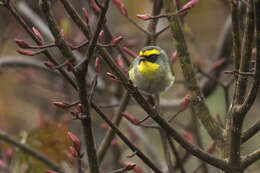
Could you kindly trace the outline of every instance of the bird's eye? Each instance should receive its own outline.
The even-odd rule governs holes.
[[[146,57],[147,60],[151,62],[155,62],[157,60],[158,56],[157,54],[151,54],[151,55]]]

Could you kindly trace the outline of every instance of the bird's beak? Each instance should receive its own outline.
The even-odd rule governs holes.
[[[143,57],[140,57],[140,62],[145,61],[147,60]]]

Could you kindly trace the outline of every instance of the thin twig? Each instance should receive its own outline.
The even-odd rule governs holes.
[[[150,35],[152,34],[148,31],[144,29],[133,20],[130,16],[126,15],[125,17],[127,18],[130,23],[131,23],[138,29],[144,33],[149,36]]]
[[[182,65],[181,65],[185,79],[189,84],[188,88],[190,92],[191,102],[192,102],[191,106],[195,109],[196,115],[200,120],[203,125],[206,129],[209,134],[213,139],[217,139],[219,141],[223,140],[222,131],[215,121],[211,115],[200,90],[197,81],[196,81],[194,69],[191,60],[188,50],[187,46],[182,29],[178,16],[173,15],[168,18],[169,24],[170,25],[173,37],[177,42],[176,46],[178,53],[179,59]],[[176,7],[173,6],[173,2],[169,0],[164,0],[164,6],[166,10],[167,13],[171,13],[175,11],[176,11]],[[199,98],[199,102],[195,101]]]
[[[172,151],[174,155],[176,160],[176,164],[179,166],[180,170],[181,173],[186,173],[185,169],[184,168],[183,164],[181,160],[178,152],[171,138],[167,135],[167,139],[170,145],[171,151]]]
[[[241,138],[241,142],[244,143],[250,139],[252,137],[257,134],[260,130],[260,119],[256,121],[253,125],[243,132]]]
[[[110,145],[112,140],[113,140],[115,133],[111,128],[105,135],[105,136],[102,141],[99,148],[98,149],[98,154],[97,152],[98,158],[99,163],[102,163],[104,157]],[[122,98],[120,105],[116,114],[112,121],[113,121],[113,125],[114,123],[117,127],[120,123],[122,118],[122,111],[123,113],[126,109],[128,105],[130,100],[130,96],[129,93],[126,92]]]
[[[30,36],[37,44],[37,45],[41,45],[43,44],[40,39],[36,36],[34,34],[29,26],[17,12],[17,10],[8,2],[10,1],[5,1],[7,2],[5,6],[11,13],[15,18],[21,25],[26,31]],[[69,76],[67,72],[66,73],[63,69],[59,69],[59,71],[64,77],[72,86],[73,88],[77,90],[77,87],[74,80]],[[58,63],[51,55],[47,50],[45,50],[42,52],[54,65],[58,65]]]
[[[255,151],[251,153],[244,157],[246,158],[243,160],[242,161],[241,165],[241,169],[244,170],[249,166],[255,162],[260,159],[260,149],[259,149],[255,150]]]
[[[241,49],[240,32],[240,25],[239,8],[239,1],[234,1],[232,0],[231,3],[231,7],[232,25],[232,43],[234,44],[233,47],[233,57],[235,66],[235,70],[238,71],[240,65],[241,53]]]
[[[94,110],[99,114],[102,119],[106,121],[106,122],[120,138],[133,152],[136,152],[136,154],[139,158],[143,160],[143,162],[147,164],[147,166],[148,166],[157,173],[162,173],[162,171],[153,164],[138,148],[129,140],[127,138],[114,124],[110,121],[104,113],[100,110],[96,104],[92,102],[91,105]]]

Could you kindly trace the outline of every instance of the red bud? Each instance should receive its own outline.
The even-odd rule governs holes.
[[[190,1],[184,5],[181,9],[181,11],[184,11],[194,7],[198,2],[198,0],[192,0]]]
[[[52,63],[48,61],[44,62],[44,65],[51,69],[52,70],[56,69],[55,68],[55,65]]]
[[[73,144],[73,146],[78,153],[80,153],[81,147],[81,143],[78,137],[73,134],[72,132],[69,132],[67,133],[71,140],[72,140]]]
[[[70,107],[70,104],[63,102],[53,102],[54,105],[58,107],[63,108],[65,109]]]
[[[98,42],[99,41],[101,41],[103,39],[104,35],[104,31],[102,30],[99,34]]]
[[[138,122],[136,118],[132,115],[124,112],[122,112],[122,114],[124,117],[125,118],[133,124],[136,125]]]
[[[120,146],[119,142],[115,139],[114,138],[111,142],[111,146],[112,145],[116,147],[120,147]]]
[[[60,33],[63,38],[66,39],[67,39],[67,36],[63,29],[61,29]]]
[[[136,41],[134,40],[129,40],[126,42],[126,46],[129,47],[127,48],[132,47],[136,46]]]
[[[108,129],[109,126],[105,123],[102,123],[100,126],[100,128],[104,129]]]
[[[184,99],[180,104],[179,109],[180,111],[184,111],[189,105],[190,101],[190,96],[191,95],[187,94]]]
[[[108,72],[105,74],[111,78],[116,79],[118,78],[113,74],[109,72]]]
[[[209,147],[207,150],[207,152],[212,154],[215,150],[217,142],[216,144],[216,141],[214,141]]]
[[[58,172],[51,170],[46,170],[46,172],[44,173],[58,173]]]
[[[41,51],[38,52],[26,50],[17,50],[18,53],[24,55],[29,56],[33,56],[37,55],[41,53]]]
[[[189,132],[185,130],[182,132],[182,135],[187,139],[189,143],[194,144],[195,144],[195,140],[192,134]]]
[[[89,22],[88,14],[86,9],[84,8],[82,8],[83,17],[84,17],[86,24],[90,23]]]
[[[77,104],[76,108],[77,112],[82,113],[82,104]]]
[[[79,155],[79,154],[74,147],[75,146],[71,146],[69,147],[71,152],[74,157],[78,157]]]
[[[144,20],[148,20],[152,17],[150,15],[146,14],[139,14],[135,16],[138,18]]]
[[[120,0],[119,0],[112,0],[115,5],[119,8],[124,5],[123,4]]]
[[[121,13],[125,16],[129,15],[128,14],[128,11],[127,10],[123,5],[120,9]]]
[[[32,30],[36,37],[42,41],[44,41],[43,37],[39,31],[34,27],[32,27]]]
[[[131,170],[136,166],[136,163],[128,162],[126,163],[125,164],[125,169],[126,171]]]
[[[133,168],[133,172],[138,173],[144,173],[143,169],[139,166],[137,165]]]
[[[70,163],[73,163],[75,159],[73,158],[72,154],[67,151],[64,152],[65,156]]]
[[[255,59],[256,57],[256,48],[253,48],[252,51],[252,58]]]
[[[129,154],[125,157],[130,158],[131,158],[135,156],[136,154],[136,152]]]
[[[95,0],[90,0],[90,5],[93,10],[96,14],[100,13],[100,9],[94,1]]]
[[[0,168],[5,168],[6,167],[6,163],[2,160],[0,160]]]
[[[13,149],[10,147],[8,147],[6,154],[8,162],[10,163],[11,160],[13,155]]]
[[[114,46],[117,45],[121,40],[122,42],[123,37],[121,36],[119,36],[115,38],[110,42],[110,46]]]
[[[216,117],[216,119],[219,125],[220,125],[223,129],[224,125],[219,114],[217,114]]]
[[[66,64],[67,68],[67,72],[68,71],[70,72],[74,70],[74,67],[72,63],[71,62],[67,62]]]
[[[23,40],[20,40],[16,39],[15,41],[17,45],[21,48],[25,49],[30,48],[29,44]]]
[[[133,51],[126,47],[123,47],[123,50],[129,55],[134,58],[138,57],[137,56],[137,54],[133,52]]]
[[[98,56],[95,61],[95,67],[94,68],[96,73],[100,73],[101,69],[101,60]]]
[[[123,15],[126,16],[128,15],[128,12],[126,8],[125,8],[123,3],[119,0],[112,0],[114,4],[118,7]]]
[[[172,54],[170,59],[172,64],[174,64],[178,58],[178,54],[177,50],[173,53]]]
[[[118,55],[117,58],[117,63],[122,70],[124,69],[124,65],[123,60],[121,55]]]

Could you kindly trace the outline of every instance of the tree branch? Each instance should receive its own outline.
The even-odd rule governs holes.
[[[233,51],[232,51],[235,69],[236,70],[238,71],[241,57],[241,49],[240,32],[240,25],[239,8],[239,1],[230,0],[231,11],[232,23],[232,35]]]
[[[241,169],[244,170],[248,167],[255,162],[260,159],[260,149],[257,149],[257,150],[251,153],[244,157],[246,158],[243,160],[242,161],[241,165]]]
[[[255,66],[254,81],[252,86],[245,100],[241,106],[239,106],[237,111],[240,113],[245,115],[249,110],[252,106],[255,100],[259,86],[260,82],[260,4],[259,0],[256,0],[254,5],[255,9],[254,8],[255,14],[255,28],[256,32],[255,36],[256,44],[256,59]]]
[[[162,171],[153,164],[148,157],[147,157],[129,140],[107,117],[99,108],[96,104],[92,102],[91,105],[94,110],[99,114],[102,119],[106,121],[106,122],[120,138],[133,152],[135,152],[138,157],[151,168],[154,172],[158,173],[162,173]]]
[[[252,42],[254,34],[254,7],[253,0],[249,0],[249,5],[247,6],[246,23],[245,31],[243,40],[242,51],[242,56],[240,62],[239,72],[243,73],[245,72],[249,72],[249,69],[252,51],[253,42]],[[238,105],[243,103],[246,91],[247,85],[247,77],[239,74],[236,82],[235,97],[235,104],[239,104]]]
[[[104,139],[102,141],[98,150],[98,159],[99,163],[101,163],[111,142],[114,137],[115,133],[113,129],[110,129],[105,135]],[[130,95],[127,93],[125,93],[123,97],[119,108],[114,118],[113,119],[113,125],[114,123],[117,127],[118,126],[122,118],[122,112],[124,112],[125,111],[130,99]]]
[[[26,31],[30,36],[36,43],[38,45],[43,45],[43,44],[40,39],[36,36],[35,36],[30,27],[26,23],[23,19],[17,12],[17,10],[10,4],[12,3],[6,3],[5,6],[11,13],[14,17]],[[71,84],[73,88],[77,90],[77,87],[75,81],[70,77],[68,73],[61,68],[62,69],[58,69],[58,70],[67,81]],[[58,63],[51,55],[48,50],[44,50],[42,53],[46,56],[48,60],[52,62],[54,65],[58,65]]]
[[[241,138],[241,142],[243,143],[247,142],[250,138],[257,134],[260,130],[260,119],[257,121],[249,128],[244,132],[243,133]]]
[[[188,88],[189,88],[191,98],[192,102],[191,106],[194,108],[195,114],[200,120],[203,125],[206,129],[210,136],[218,141],[222,141],[222,131],[213,118],[210,114],[208,108],[205,103],[204,99],[201,93],[195,77],[194,69],[190,59],[190,57],[181,27],[179,19],[179,17],[175,15],[168,17],[169,24],[172,32],[173,37],[176,41],[176,45],[178,53],[179,58],[185,79],[189,84]],[[164,0],[164,6],[166,10],[167,13],[171,13],[177,10],[173,8],[173,2],[169,0]]]

